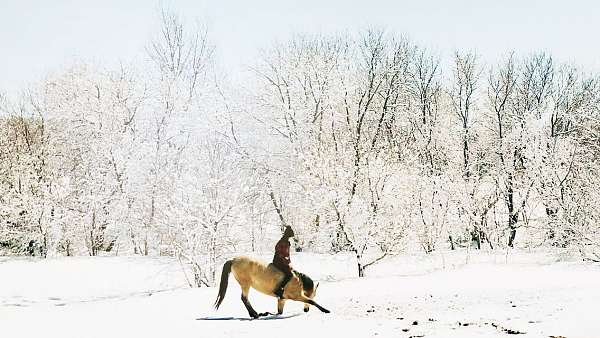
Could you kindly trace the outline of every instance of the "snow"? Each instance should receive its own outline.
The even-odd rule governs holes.
[[[367,271],[367,278],[357,278],[351,255],[323,255],[300,253],[293,255],[295,267],[321,281],[316,301],[331,310],[332,314],[323,314],[313,307],[308,314],[302,313],[302,304],[287,302],[283,316],[251,321],[239,297],[240,292],[237,283],[231,278],[224,303],[217,312],[212,309],[216,288],[189,289],[178,261],[167,258],[122,257],[61,258],[42,260],[0,258],[0,320],[3,337],[249,337],[267,336],[296,337],[346,336],[351,337],[511,337],[503,329],[525,332],[517,337],[593,337],[600,329],[596,308],[600,300],[600,266],[576,261],[548,252],[538,253],[496,251],[478,253],[472,252],[449,252],[432,255],[403,255],[387,260]],[[275,299],[251,291],[250,300],[257,312],[276,311]]]

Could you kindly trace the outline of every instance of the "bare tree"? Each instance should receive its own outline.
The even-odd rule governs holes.
[[[471,139],[470,132],[472,128],[473,118],[475,111],[476,92],[480,73],[477,63],[477,58],[475,54],[471,53],[461,54],[456,52],[454,58],[454,64],[452,86],[450,93],[453,111],[460,123],[462,130],[462,142],[463,170],[466,180],[471,176],[470,167],[470,153],[469,144]]]

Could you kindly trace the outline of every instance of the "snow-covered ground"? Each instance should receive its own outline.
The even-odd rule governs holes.
[[[367,278],[357,279],[351,256],[329,256],[297,253],[293,257],[296,268],[322,281],[316,301],[331,310],[332,314],[324,314],[313,308],[308,314],[302,313],[302,304],[288,302],[283,316],[251,321],[239,297],[240,293],[237,283],[231,278],[226,298],[218,313],[211,308],[216,295],[215,288],[189,289],[178,262],[170,259],[134,257],[63,258],[40,260],[0,257],[0,337],[129,337],[323,337],[327,336],[364,337],[505,337],[515,333],[522,337],[548,337],[587,338],[600,337],[600,266],[570,260],[552,253],[495,252],[477,253],[471,251],[412,256],[404,255],[381,263],[370,270]],[[276,311],[275,299],[251,291],[250,300],[257,311]]]

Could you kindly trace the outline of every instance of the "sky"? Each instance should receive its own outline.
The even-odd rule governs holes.
[[[101,1],[77,0],[0,0],[0,90],[14,95],[27,86],[73,63],[86,62],[109,66],[142,62],[146,56],[144,48],[159,26],[158,14],[161,7],[169,8],[190,22],[199,21],[208,27],[210,36],[217,49],[217,62],[235,78],[236,74],[246,71],[260,48],[266,48],[275,41],[284,41],[295,33],[329,33],[352,32],[369,27],[383,28],[393,33],[406,35],[418,44],[431,49],[443,58],[448,58],[456,50],[475,50],[484,62],[494,63],[511,50],[522,56],[538,51],[551,52],[559,61],[574,62],[589,71],[600,71],[600,45],[597,40],[600,29],[600,3],[592,0],[494,0],[445,0],[359,0],[220,0],[105,0]]]

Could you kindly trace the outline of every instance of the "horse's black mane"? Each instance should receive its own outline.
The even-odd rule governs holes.
[[[312,279],[303,273],[296,271],[296,273],[300,279],[303,285],[303,289],[306,290],[312,290],[314,287],[314,283]]]

